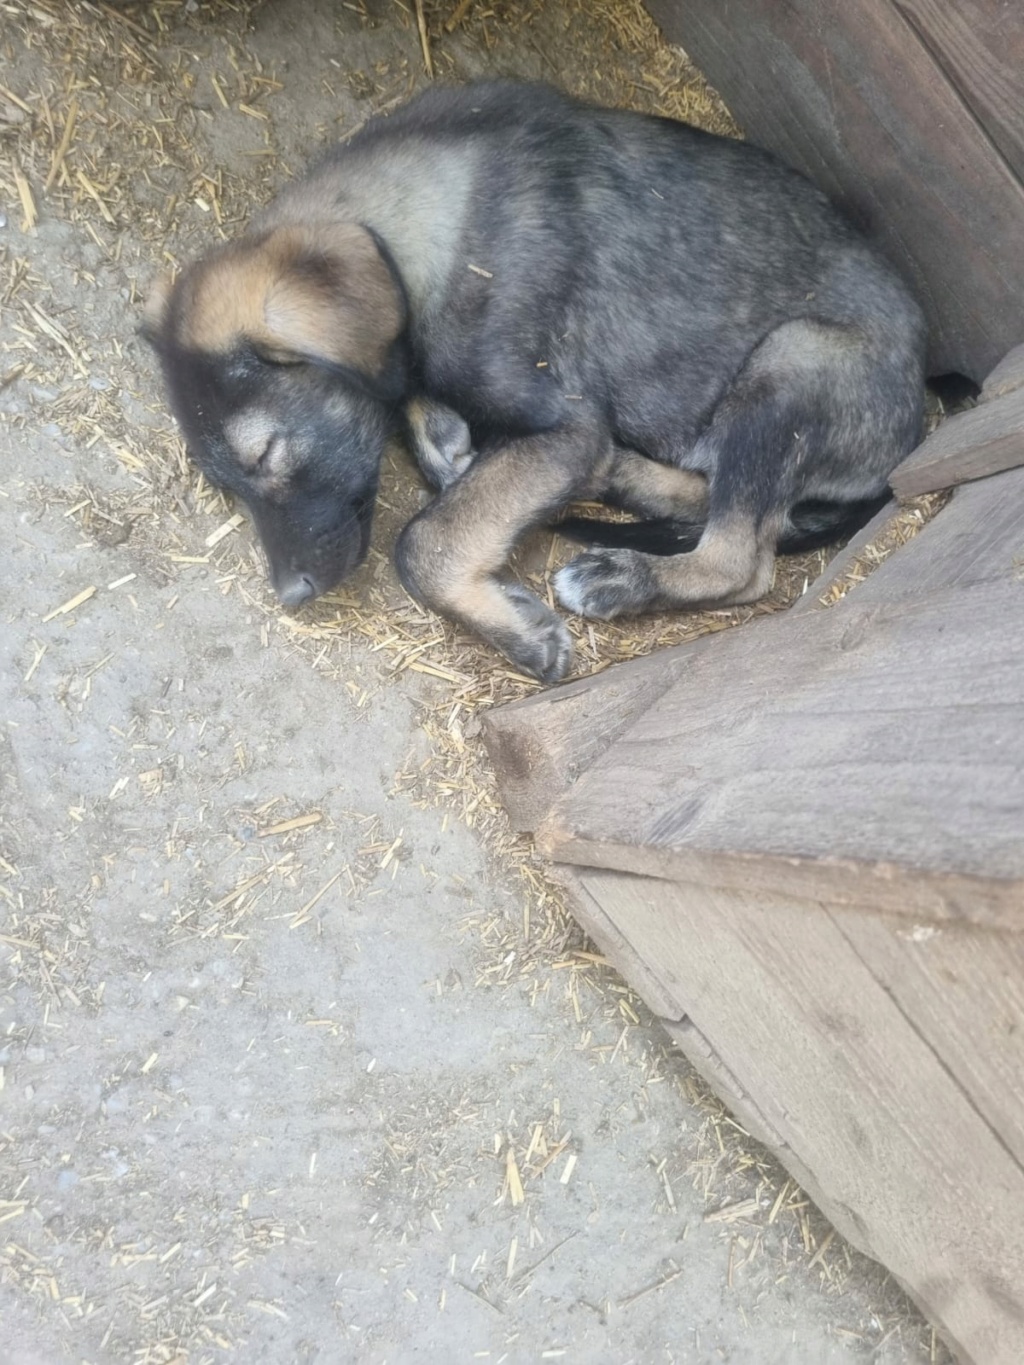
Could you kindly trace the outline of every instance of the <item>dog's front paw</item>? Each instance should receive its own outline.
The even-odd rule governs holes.
[[[555,573],[554,583],[556,595],[561,604],[574,614],[585,617],[609,620],[621,615],[641,613],[653,605],[657,591],[652,572],[644,555],[628,549],[611,549],[584,553]]]
[[[477,453],[470,448],[467,452],[455,453],[445,450],[434,450],[429,460],[420,459],[420,469],[438,492],[443,492],[457,481],[473,462]]]
[[[408,430],[414,456],[423,474],[435,489],[442,492],[458,480],[475,458],[469,427],[459,414],[452,410],[428,400],[413,399],[407,407]]]
[[[493,642],[520,671],[547,683],[559,682],[566,675],[572,662],[573,648],[571,636],[563,621],[532,593],[520,584],[502,584],[503,592],[515,605],[521,626],[514,635],[509,631],[494,632]]]

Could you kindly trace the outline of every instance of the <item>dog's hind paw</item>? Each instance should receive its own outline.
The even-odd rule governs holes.
[[[572,613],[584,617],[609,620],[622,615],[641,613],[652,606],[656,595],[656,586],[645,556],[626,548],[590,552],[579,556],[554,574],[555,593],[560,603]]]
[[[563,621],[530,591],[518,584],[502,584],[503,593],[515,604],[523,628],[514,635],[506,631],[494,634],[493,643],[520,671],[547,683],[559,682],[569,670],[573,655],[572,639]]]

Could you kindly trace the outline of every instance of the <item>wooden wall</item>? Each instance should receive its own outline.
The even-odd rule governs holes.
[[[932,328],[931,373],[958,371],[979,380],[1024,334],[1024,4],[1014,0],[653,0],[646,3],[670,40],[683,46],[719,91],[750,139],[775,151],[810,176],[873,237],[915,286]]]

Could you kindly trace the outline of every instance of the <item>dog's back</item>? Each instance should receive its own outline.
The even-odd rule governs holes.
[[[751,352],[777,326],[798,317],[861,330],[884,353],[890,382],[876,397],[908,431],[919,423],[922,316],[904,285],[809,182],[762,150],[669,120],[585,106],[547,87],[491,83],[460,89],[434,89],[333,151],[275,205],[270,221],[279,221],[319,197],[375,228],[392,249],[414,300],[413,334],[427,391],[465,413],[479,438],[548,428],[578,415],[580,402],[608,412],[618,438],[655,458],[678,462]]]

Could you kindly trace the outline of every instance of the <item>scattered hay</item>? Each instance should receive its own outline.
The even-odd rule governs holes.
[[[844,571],[828,587],[819,600],[822,606],[831,606],[842,599],[855,587],[862,582],[896,550],[910,541],[949,501],[951,490],[945,490],[915,498],[899,508],[867,546],[858,553]]]

